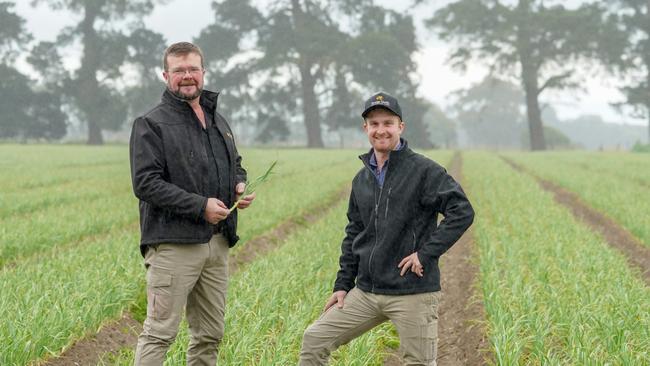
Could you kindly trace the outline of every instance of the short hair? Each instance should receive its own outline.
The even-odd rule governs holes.
[[[202,50],[197,46],[189,42],[178,42],[171,45],[165,50],[163,58],[163,69],[168,72],[168,63],[167,59],[169,55],[176,56],[183,56],[192,53],[199,54],[201,61],[201,67],[204,68],[203,59],[204,59]]]

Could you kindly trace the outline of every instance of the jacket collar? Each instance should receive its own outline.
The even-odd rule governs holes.
[[[408,146],[408,142],[404,138],[400,138],[401,147],[400,150],[394,150],[390,152],[389,159],[391,162],[391,164],[395,164],[396,162],[400,160],[404,157],[411,154],[412,150]],[[370,160],[374,153],[373,148],[371,148],[368,152],[359,156],[359,158],[363,161],[366,166],[370,167]]]
[[[182,111],[186,111],[190,109],[189,104],[184,100],[180,99],[175,96],[166,88],[161,98],[162,102],[167,104],[171,106],[175,109]],[[201,94],[199,102],[201,106],[211,111],[215,111],[219,94],[218,92],[214,92],[204,89]]]

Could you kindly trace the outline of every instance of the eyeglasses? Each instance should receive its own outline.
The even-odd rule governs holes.
[[[198,67],[191,67],[186,69],[184,68],[174,69],[170,70],[170,73],[175,76],[179,77],[181,76],[185,76],[186,72],[193,76],[197,76],[201,74],[203,71],[203,69]]]

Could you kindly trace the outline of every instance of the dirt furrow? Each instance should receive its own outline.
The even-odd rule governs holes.
[[[437,365],[441,366],[480,365],[487,365],[487,357],[488,343],[485,328],[485,315],[479,291],[475,287],[479,272],[474,251],[476,247],[474,241],[471,227],[452,248],[441,257],[441,286],[443,290],[439,311],[439,336]],[[462,159],[459,152],[453,158],[450,168],[450,173],[459,182],[463,182],[462,169]]]
[[[136,320],[127,312],[117,321],[106,324],[95,334],[78,341],[58,357],[43,361],[39,364],[46,366],[76,366],[97,365],[99,360],[130,346],[134,348],[139,334],[142,330],[142,324]],[[329,210],[342,200],[348,198],[350,187],[346,186],[300,217],[289,219],[268,232],[252,239],[245,243],[245,247],[229,258],[229,275],[235,274],[243,265],[250,263],[256,259],[265,255],[277,247],[291,234],[299,229],[315,222],[326,215]]]
[[[516,170],[530,175],[536,179],[541,187],[545,190],[553,193],[555,201],[570,209],[574,216],[593,230],[600,233],[609,245],[615,248],[624,254],[628,262],[631,266],[640,270],[642,278],[650,286],[650,249],[642,243],[628,231],[613,220],[605,215],[599,212],[582,201],[577,194],[571,192],[548,180],[541,178],[508,158],[500,157]]]

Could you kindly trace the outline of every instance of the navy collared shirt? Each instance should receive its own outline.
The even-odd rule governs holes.
[[[372,169],[371,169],[377,180],[380,187],[383,186],[387,169],[388,160],[385,161],[381,169],[379,169],[377,163],[374,151],[372,148],[372,153],[369,160],[369,163]],[[395,151],[401,150],[403,147],[400,137],[400,140],[394,150]],[[390,154],[389,157],[390,159]]]
[[[213,197],[222,200],[226,206],[230,207],[232,203],[227,199],[229,190],[234,188],[229,186],[229,179],[230,163],[228,157],[228,153],[225,141],[223,137],[215,124],[214,117],[211,111],[203,108],[206,124],[206,128],[202,130],[203,143],[208,157],[208,184],[207,191],[208,197]],[[222,230],[226,220],[221,220],[215,227],[216,232]]]

